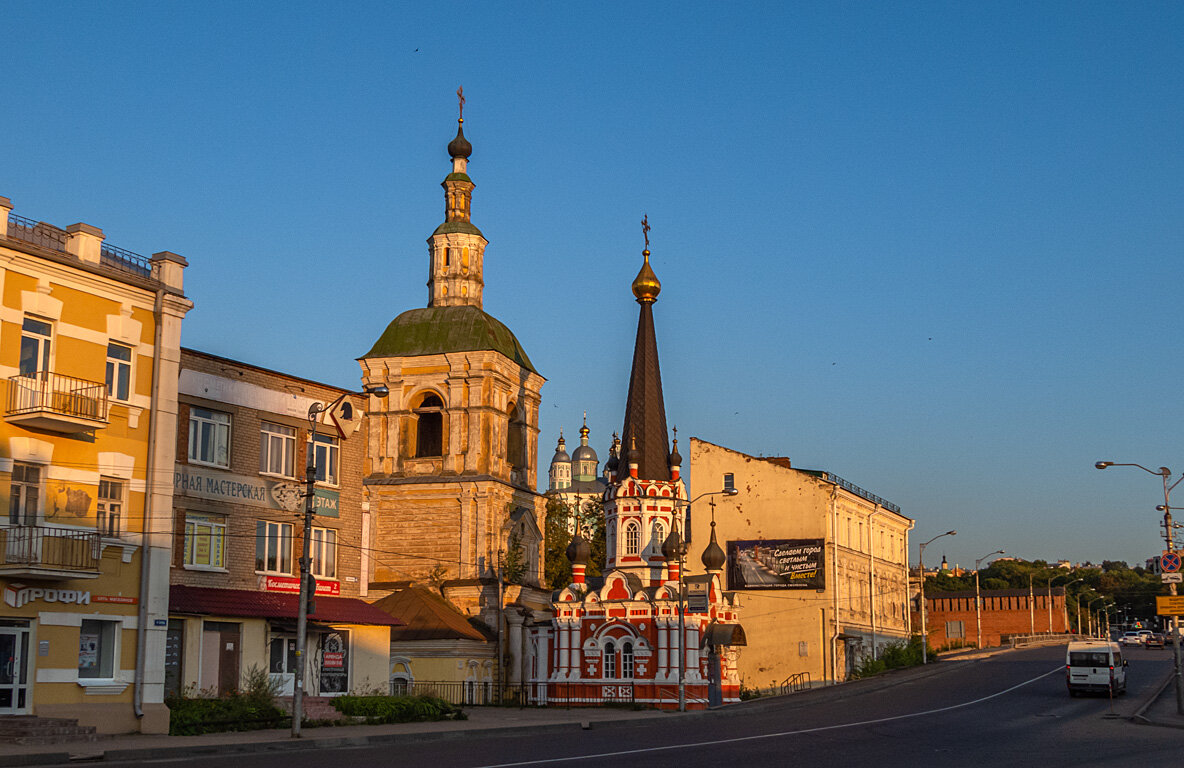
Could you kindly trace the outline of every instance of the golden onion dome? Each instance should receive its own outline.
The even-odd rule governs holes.
[[[650,250],[643,250],[644,264],[632,284],[632,290],[638,302],[643,303],[651,303],[655,301],[661,290],[661,285],[649,263]]]

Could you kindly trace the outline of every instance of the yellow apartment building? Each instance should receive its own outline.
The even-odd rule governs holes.
[[[8,496],[0,521],[0,660],[0,713],[71,718],[104,732],[167,733],[169,712],[163,702],[181,321],[193,304],[183,295],[184,258],[168,251],[146,257],[107,244],[102,230],[80,222],[63,228],[15,215],[10,200],[0,197],[0,377],[5,382],[0,434],[0,493]]]

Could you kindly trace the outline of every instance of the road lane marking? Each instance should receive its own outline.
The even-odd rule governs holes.
[[[974,700],[939,708],[918,712],[857,722],[823,726],[798,730],[698,742],[565,757],[560,757],[484,765],[475,768],[505,768],[599,759],[649,753],[714,746],[781,737],[872,725],[941,713],[975,705],[1004,695],[1049,676],[1063,671],[1063,665],[1059,665],[1050,671],[1001,691]]]

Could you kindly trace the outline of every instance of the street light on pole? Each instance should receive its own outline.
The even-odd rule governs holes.
[[[1092,611],[1092,603],[1104,599],[1104,595],[1100,595],[1087,602],[1087,613],[1089,617],[1089,636],[1095,636],[1095,632],[1094,619]]]
[[[390,392],[384,384],[367,385],[361,393],[345,392],[326,405],[320,402],[314,402],[309,406],[308,417],[310,432],[306,481],[302,552],[300,563],[300,585],[297,610],[296,667],[293,694],[291,735],[295,738],[300,737],[303,714],[304,683],[307,634],[308,604],[311,596],[315,595],[315,586],[309,583],[311,579],[311,541],[315,503],[315,487],[317,480],[316,449],[318,418],[322,413],[332,411],[352,394],[367,394],[383,398]],[[342,416],[347,420],[353,418],[352,414]]]
[[[1095,463],[1095,468],[1102,470],[1112,466],[1134,466],[1150,474],[1161,476],[1165,504],[1156,507],[1157,511],[1161,509],[1164,514],[1163,523],[1164,529],[1165,549],[1169,552],[1175,551],[1170,501],[1170,493],[1184,478],[1184,474],[1169,484],[1172,474],[1169,468],[1161,466],[1155,471],[1136,463],[1119,463],[1107,461],[1099,461]],[[1172,619],[1174,659],[1174,673],[1177,713],[1184,716],[1184,681],[1182,677],[1181,644],[1180,638],[1179,617],[1174,615]],[[1173,596],[1177,595],[1176,583],[1169,583],[1169,593]]]
[[[982,649],[981,624],[981,602],[979,582],[979,572],[980,564],[994,555],[1005,554],[1005,550],[998,550],[987,554],[975,561],[975,598],[976,620],[976,641],[978,649]]]
[[[1053,634],[1052,609],[1052,598],[1051,587],[1054,580],[1063,576],[1072,576],[1071,572],[1070,574],[1055,574],[1048,579],[1047,603],[1048,615],[1048,630],[1049,634]],[[1074,583],[1069,581],[1066,585],[1066,588],[1069,583]],[[1082,579],[1076,579],[1079,581]]]
[[[679,620],[679,635],[678,650],[679,658],[678,681],[678,711],[686,712],[686,635],[685,618],[686,608],[684,583],[685,557],[687,550],[686,538],[680,531],[678,546],[679,570],[678,584],[679,588],[678,614]],[[699,494],[694,499],[681,503],[684,510],[697,501],[708,496],[723,495],[731,497],[739,494],[739,490],[734,487],[731,481],[731,475],[725,475],[725,481],[723,490]],[[676,530],[686,530],[681,513],[675,521]]]
[[[957,534],[956,530],[951,530],[938,535],[919,545],[919,570],[920,592],[921,629],[922,641],[922,663],[927,665],[927,639],[926,616],[926,605],[924,589],[925,576],[923,562],[923,554],[926,547],[938,539],[947,536],[953,536]]]
[[[1068,587],[1075,583],[1084,582],[1083,578],[1077,578],[1072,581],[1068,582],[1064,585],[1066,592],[1065,594],[1066,598],[1065,604],[1066,622],[1066,631],[1069,632],[1072,630],[1068,620],[1067,611]],[[1079,596],[1077,597],[1078,625],[1078,634],[1080,634]]]

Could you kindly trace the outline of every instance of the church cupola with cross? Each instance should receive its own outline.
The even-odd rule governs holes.
[[[661,546],[673,528],[681,526],[681,516],[686,497],[686,488],[678,473],[681,458],[671,451],[667,429],[653,311],[661,285],[650,264],[648,217],[642,223],[646,244],[641,268],[631,287],[640,309],[622,434],[624,453],[605,495],[607,568],[635,574],[643,584],[662,583],[666,564]]]
[[[428,240],[430,271],[428,284],[429,294],[428,307],[468,305],[481,308],[483,289],[483,260],[485,247],[488,243],[481,232],[471,221],[472,193],[475,185],[467,173],[467,165],[473,149],[463,132],[463,89],[458,89],[460,112],[456,137],[447,146],[453,168],[442,183],[445,193],[445,221],[437,227]]]

